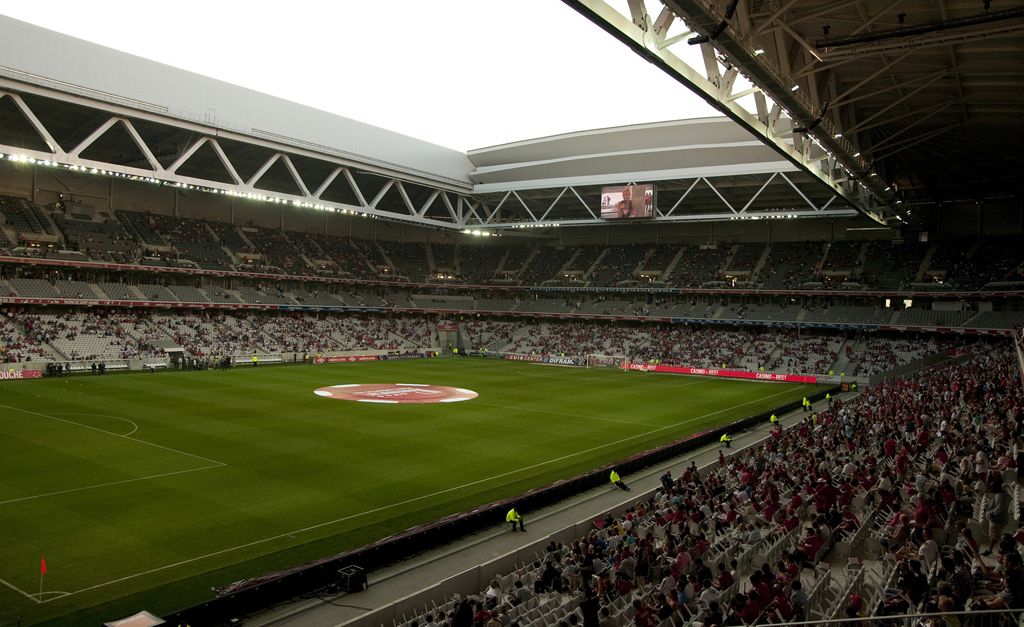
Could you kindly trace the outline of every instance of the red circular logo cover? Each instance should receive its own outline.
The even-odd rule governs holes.
[[[319,388],[314,393],[319,396],[334,399],[374,403],[394,404],[405,403],[448,403],[469,400],[478,396],[476,392],[462,388],[421,384],[346,384]]]

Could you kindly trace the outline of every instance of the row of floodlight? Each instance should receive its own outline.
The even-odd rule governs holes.
[[[514,225],[510,228],[516,229],[537,228],[561,227],[561,223],[524,223]]]
[[[39,159],[21,154],[10,154],[0,153],[0,160],[6,159],[13,162],[48,167],[57,167],[71,171],[111,177],[172,187],[184,190],[194,190],[263,202],[286,205],[366,218],[376,219],[380,216],[351,209],[334,207],[318,203],[282,198],[265,194],[238,191],[185,183],[177,181],[169,181],[151,177],[128,174],[104,169],[64,163],[47,159]]]
[[[756,220],[779,219],[796,219],[802,217],[798,214],[794,213],[789,214],[783,213],[771,213],[769,214],[747,215],[739,215],[730,217],[729,220]]]

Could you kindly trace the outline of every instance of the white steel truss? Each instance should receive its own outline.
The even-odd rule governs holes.
[[[753,36],[745,37],[730,25],[749,19],[746,2],[721,3],[704,0],[666,0],[656,16],[649,15],[646,0],[625,0],[627,11],[623,13],[604,0],[562,0],[636,52],[695,91],[698,95],[869,217],[880,223],[900,219],[894,211],[895,197],[885,189],[886,184],[873,175],[871,164],[850,141],[842,139],[842,131],[826,116],[827,104],[810,100],[790,76],[796,72],[795,59],[786,59],[783,68],[766,57]],[[802,52],[812,57],[819,53],[787,25],[772,18],[758,23],[794,40]],[[776,17],[785,12],[796,0],[781,1]],[[827,12],[853,1],[830,1]]]
[[[36,150],[0,143],[0,157],[116,177],[305,208],[382,218],[447,229],[498,229],[530,226],[607,224],[593,203],[584,199],[601,186],[615,181],[580,178],[574,180],[541,180],[492,186],[443,186],[412,173],[399,173],[376,164],[363,163],[280,141],[180,119],[173,116],[42,87],[18,83],[0,76],[0,101],[10,100],[46,148]],[[656,208],[654,222],[675,222],[806,217],[829,218],[854,216],[856,211],[848,207],[846,195],[834,190],[825,201],[811,201],[790,178],[796,168],[782,161],[776,163],[632,173],[629,177],[647,181],[692,180],[689,190],[669,206]],[[75,145],[65,150],[21,94],[26,92],[86,108],[97,114],[89,129],[81,129]],[[148,122],[186,131],[189,139],[167,160],[162,161],[136,125]],[[127,166],[87,156],[114,129],[121,131],[141,157]],[[740,202],[719,191],[726,174],[738,176],[763,175],[766,179],[753,196]],[[768,210],[749,210],[771,183],[787,183],[802,198]],[[259,147],[262,156],[243,173],[225,148],[227,142]],[[201,151],[212,154],[218,169],[222,169],[227,181],[205,176],[188,167]],[[299,191],[291,193],[267,190],[260,182],[274,169],[286,173],[289,186]],[[697,186],[707,186],[722,204],[710,208],[706,201],[699,207],[687,200]],[[349,202],[333,201],[324,197],[335,184],[351,191]],[[298,157],[328,164],[315,176],[304,172]],[[558,189],[552,199],[539,200],[528,192],[542,188]],[[369,187],[360,183],[365,174],[375,176],[380,184]],[[565,213],[566,202],[572,209],[571,216]],[[410,186],[417,186],[418,194],[411,193]]]
[[[32,85],[25,85],[0,77],[0,100],[10,100],[39,137],[46,150],[36,150],[0,143],[0,157],[12,160],[203,191],[306,208],[381,218],[449,229],[460,229],[483,222],[487,211],[481,202],[465,193],[471,186],[438,185],[438,181],[409,173],[322,153],[308,148],[186,121],[171,116],[156,114]],[[20,94],[31,93],[89,108],[106,118],[70,150],[65,150]],[[134,118],[190,132],[191,139],[170,165],[164,167],[133,123]],[[82,156],[114,127],[121,127],[131,139],[148,167],[112,163]],[[248,179],[244,179],[220,143],[221,138],[273,151]],[[180,171],[199,150],[209,146],[232,181],[227,183],[198,175],[184,175]],[[285,193],[259,188],[260,180],[279,162],[283,165],[298,193]],[[291,155],[314,159],[333,168],[324,180],[312,180],[297,167]],[[335,181],[348,185],[357,202],[351,204],[328,200],[322,197]],[[374,192],[359,185],[360,174],[369,174],[383,181],[383,186]],[[425,200],[415,203],[407,188],[411,184],[430,190]],[[391,204],[391,208],[381,208],[381,200],[392,190],[402,200]]]
[[[816,203],[803,192],[785,172],[773,172],[742,205],[729,200],[713,178],[699,177],[693,180],[679,198],[669,206],[655,206],[652,222],[696,222],[707,221],[854,217],[859,212],[850,207],[830,208],[840,195],[832,195],[824,202]],[[485,215],[479,226],[499,229],[555,226],[578,226],[608,224],[583,197],[583,192],[575,186],[569,185],[551,190],[552,200],[524,198],[523,190],[508,190]],[[753,210],[754,204],[766,189],[778,179],[792,189],[801,202],[792,206]],[[718,199],[720,206],[710,211],[706,204],[702,204],[698,213],[687,212],[691,205],[685,201],[699,185],[706,186]],[[579,214],[566,218],[548,218],[563,198],[575,198],[570,204]]]

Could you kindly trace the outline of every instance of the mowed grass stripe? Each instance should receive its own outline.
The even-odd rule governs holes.
[[[0,549],[0,578],[37,587],[38,555],[45,553],[51,567],[47,584],[70,592],[191,559],[186,568],[171,568],[31,608],[13,592],[0,591],[0,606],[13,608],[1,620],[31,612],[38,617],[53,616],[152,589],[148,608],[164,612],[207,595],[208,586],[358,545],[390,533],[606,463],[651,446],[757,410],[763,396],[785,392],[763,402],[765,409],[804,391],[779,384],[766,385],[599,370],[562,369],[476,360],[448,360],[190,373],[166,373],[13,383],[4,402],[41,411],[66,411],[49,390],[69,391],[77,411],[129,417],[139,425],[136,437],[226,462],[225,468],[111,488],[107,494],[71,495],[0,509],[0,527],[15,530],[16,541]],[[465,387],[481,392],[480,401],[441,405],[373,405],[322,399],[311,394],[317,386],[361,382],[427,383]],[[194,558],[274,536],[281,537],[207,560]],[[697,416],[742,404],[747,406],[698,420]],[[591,449],[553,464],[545,462]],[[671,428],[689,417],[694,423]]]
[[[182,472],[212,465],[209,460],[201,460],[185,454],[135,440],[79,422],[0,404],[5,417],[0,423],[0,438],[4,442],[0,463],[0,504],[44,494],[86,488],[97,484],[122,482],[153,474]],[[54,468],[62,471],[54,474]]]

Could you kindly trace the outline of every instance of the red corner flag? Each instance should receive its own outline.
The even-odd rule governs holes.
[[[47,573],[47,568],[45,558],[44,556],[41,556],[41,564],[40,569],[41,575],[43,575]]]

